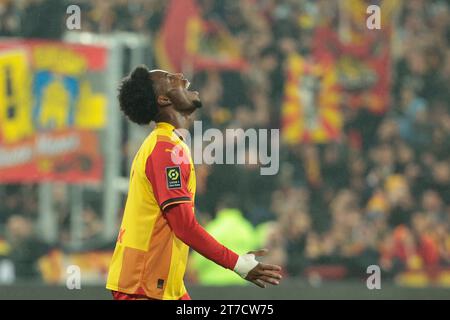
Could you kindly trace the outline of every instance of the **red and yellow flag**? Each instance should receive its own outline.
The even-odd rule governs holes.
[[[323,61],[319,63],[316,61],[308,60],[297,54],[293,54],[288,59],[287,63],[288,67],[287,78],[285,89],[284,102],[282,108],[282,137],[285,142],[289,144],[295,144],[303,142],[325,143],[331,141],[339,140],[341,134],[342,118],[339,106],[339,89],[337,81],[337,74],[335,66],[330,62]]]
[[[197,4],[195,0],[186,0],[180,1],[172,0],[168,6],[165,19],[162,28],[156,39],[156,57],[159,67],[165,69],[175,72],[198,71],[208,69],[242,70],[248,65],[242,57],[238,42],[230,33],[225,26],[215,21],[208,21],[204,20]]]

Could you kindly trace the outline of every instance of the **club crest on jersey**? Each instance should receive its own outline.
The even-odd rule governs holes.
[[[180,168],[181,167],[178,166],[174,167],[166,167],[166,174],[167,188],[170,189],[177,189],[181,188],[181,175]]]

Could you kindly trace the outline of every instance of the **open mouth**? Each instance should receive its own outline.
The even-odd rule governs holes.
[[[196,95],[199,95],[199,92],[195,90],[192,90],[192,87],[191,90],[189,90],[191,86],[191,84],[189,80],[185,79],[182,80],[186,81],[185,88],[186,91],[190,93],[192,93]]]
[[[192,89],[188,89],[188,87],[186,87],[185,90],[190,93],[192,93],[198,95],[199,95],[199,92],[198,91],[191,88]]]

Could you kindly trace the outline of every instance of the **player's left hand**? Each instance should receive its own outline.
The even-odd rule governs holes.
[[[266,284],[279,285],[280,281],[282,278],[281,273],[280,275],[281,268],[280,266],[258,262],[256,266],[249,271],[245,278],[246,280],[251,282],[262,288],[266,288]],[[268,249],[259,249],[261,250],[247,252],[247,255],[253,255],[253,259],[256,257],[264,256],[268,253]]]

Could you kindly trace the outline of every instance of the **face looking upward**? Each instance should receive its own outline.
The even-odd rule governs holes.
[[[154,89],[156,94],[159,107],[162,108],[172,105],[175,110],[181,113],[189,114],[202,106],[198,91],[188,91],[190,83],[181,73],[171,73],[161,70],[151,70],[150,76],[154,83],[155,88]]]

